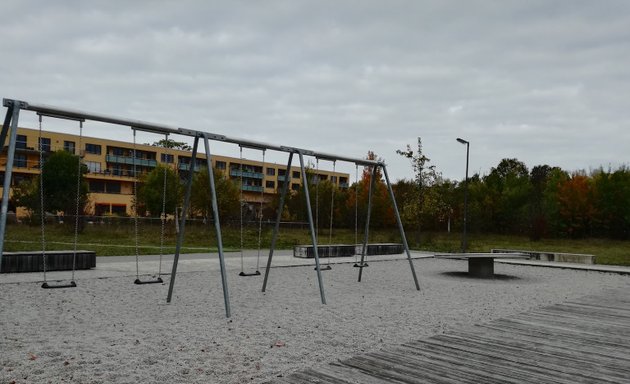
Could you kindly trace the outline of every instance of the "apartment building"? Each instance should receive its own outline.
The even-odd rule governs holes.
[[[90,204],[87,210],[96,215],[133,214],[132,208],[134,176],[134,144],[126,142],[47,131],[42,131],[41,140],[44,155],[60,150],[64,150],[80,156],[88,171],[86,176],[90,193]],[[298,190],[302,184],[299,167],[292,167],[290,174],[286,175],[286,165],[266,163],[260,161],[223,156],[212,155],[212,166],[222,171],[225,176],[242,183],[243,199],[250,204],[268,203],[281,189],[284,182],[290,183],[290,190]],[[164,164],[177,170],[183,178],[189,170],[191,161],[191,152],[142,144],[135,144],[136,170],[138,178],[149,172],[159,164]],[[13,168],[12,186],[39,174],[39,130],[18,127],[17,140]],[[348,188],[349,174],[319,170],[314,178],[330,181],[341,188]],[[7,146],[0,152],[0,174],[3,180],[7,157]],[[194,169],[198,170],[207,163],[205,154],[199,152]],[[24,213],[18,210],[18,216]]]

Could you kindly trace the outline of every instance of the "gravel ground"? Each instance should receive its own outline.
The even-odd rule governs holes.
[[[267,293],[260,293],[262,277],[237,277],[238,270],[228,271],[233,318],[225,318],[220,278],[218,271],[179,273],[172,304],[165,304],[168,285],[133,285],[128,277],[81,279],[76,289],[44,290],[33,283],[4,283],[0,275],[0,347],[0,383],[133,383],[142,382],[189,383],[261,383],[302,368],[440,333],[463,326],[487,321],[614,287],[630,287],[630,277],[603,273],[496,264],[497,279],[474,279],[463,275],[468,266],[462,261],[421,259],[414,261],[422,289],[415,291],[407,261],[373,262],[364,272],[363,282],[356,283],[357,269],[350,264],[334,266],[333,270],[323,272],[328,305],[321,305],[315,272],[312,267],[272,268]]]

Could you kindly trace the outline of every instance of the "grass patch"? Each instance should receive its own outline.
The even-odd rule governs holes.
[[[502,248],[540,251],[595,254],[597,264],[623,265],[630,266],[630,242],[604,239],[545,239],[533,242],[526,237],[488,234],[469,234],[468,239],[468,252],[487,252],[493,248]],[[78,249],[94,251],[101,256],[135,255],[135,234],[134,226],[128,222],[121,223],[93,224],[87,226],[78,238]],[[419,235],[414,232],[408,232],[407,237],[411,249],[440,252],[460,252],[461,234],[424,232]],[[5,251],[34,251],[41,250],[41,235],[39,227],[22,224],[8,224],[5,240]],[[182,253],[216,252],[216,234],[213,226],[195,223],[187,225]],[[47,250],[63,250],[72,249],[74,239],[72,226],[60,224],[48,224],[46,228]],[[158,221],[148,225],[140,225],[138,229],[139,254],[159,254],[161,228]],[[307,226],[293,227],[281,227],[276,247],[278,249],[290,249],[296,245],[312,243]],[[225,251],[236,251],[241,249],[240,226],[224,226],[222,230],[223,243]],[[371,230],[370,235],[370,242],[400,242],[400,236],[395,229]],[[253,224],[243,228],[243,249],[258,249],[258,226]],[[337,229],[333,231],[332,244],[351,244],[355,242],[355,230]],[[177,235],[172,225],[166,228],[164,240],[166,254],[174,252],[177,239]],[[261,248],[270,248],[273,226],[265,222],[261,237]],[[324,245],[329,243],[329,235],[327,229],[319,232],[319,244]],[[358,241],[363,242],[363,235],[359,232]]]

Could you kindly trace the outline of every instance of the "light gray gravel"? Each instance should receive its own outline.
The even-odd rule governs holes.
[[[356,283],[357,269],[350,264],[334,266],[332,271],[323,272],[328,304],[321,306],[315,273],[311,267],[272,268],[267,293],[260,293],[262,277],[238,278],[238,269],[230,268],[229,279],[233,317],[225,319],[219,271],[179,273],[173,303],[165,304],[168,285],[133,285],[127,277],[80,279],[78,288],[67,290],[44,290],[34,283],[6,283],[0,278],[0,383],[113,383],[161,382],[169,383],[260,383],[299,369],[439,333],[458,327],[487,321],[614,287],[630,287],[630,277],[603,273],[496,264],[495,268],[500,278],[492,280],[471,279],[459,273],[468,269],[464,261],[422,259],[413,261],[423,290],[415,291],[407,261],[374,262],[365,270],[363,283]]]

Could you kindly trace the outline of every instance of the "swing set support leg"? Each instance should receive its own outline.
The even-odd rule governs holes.
[[[358,278],[358,282],[361,282],[362,277],[363,269],[366,265],[364,261],[368,245],[369,235],[369,229],[371,213],[373,188],[374,189],[377,170],[378,165],[374,165],[371,174],[369,189],[368,194],[368,202],[366,222],[364,242],[363,243],[360,263],[358,265],[359,271]]]
[[[411,258],[410,251],[400,216],[395,197],[388,175],[387,171],[385,166],[383,164],[382,169],[384,174],[390,197],[396,218],[402,241],[407,255],[407,259],[409,263],[416,289],[420,292],[420,287],[413,263]]]
[[[192,186],[192,182],[194,174],[194,167],[198,150],[199,137],[195,136],[191,158],[185,196],[181,216],[180,230],[178,234],[171,275],[167,298],[167,303],[171,303],[172,296],[177,270],[179,257],[184,237],[186,220],[188,209],[190,202]]]
[[[293,155],[293,151],[289,155],[287,166],[285,173],[285,178],[282,190],[275,224],[268,258],[262,288],[262,292],[265,292],[268,280],[269,272],[271,267],[272,259],[275,248],[276,243],[281,219],[284,206],[285,199],[287,192],[290,178],[289,177],[292,163]]]
[[[307,212],[311,234],[312,241],[316,266],[315,268],[317,275],[321,299],[322,304],[326,304],[326,300],[324,292],[323,284],[320,266],[320,262],[318,252],[318,248],[316,235],[311,208],[310,199],[308,188],[308,177],[305,169],[303,156],[302,152],[298,152],[305,194],[305,198],[307,207]]]
[[[229,296],[227,278],[222,239],[222,234],[221,230],[216,189],[214,178],[214,173],[212,165],[208,134],[203,134],[206,157],[206,165],[209,181],[209,185],[211,192],[213,216],[216,234],[220,265],[223,292],[226,317],[231,317],[231,313]]]
[[[9,137],[9,146],[7,152],[7,158],[4,175],[2,199],[0,218],[0,272],[2,263],[2,255],[4,251],[4,240],[6,228],[6,223],[8,211],[9,196],[16,145],[19,114],[20,109],[15,100],[10,105],[6,105],[6,100],[5,104],[8,108],[5,118],[3,127],[0,136],[0,148],[3,148],[8,133]]]

